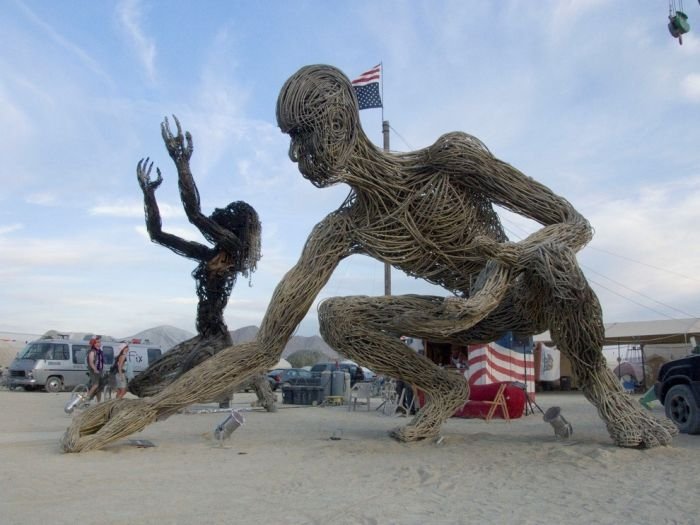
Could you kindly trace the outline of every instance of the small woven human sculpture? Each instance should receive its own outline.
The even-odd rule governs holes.
[[[147,229],[152,241],[168,248],[178,254],[199,262],[191,277],[195,278],[198,300],[196,322],[197,336],[178,344],[129,383],[129,390],[138,397],[153,396],[182,374],[225,347],[232,346],[231,337],[224,319],[224,311],[238,274],[250,278],[260,258],[261,225],[255,210],[243,201],[233,202],[222,209],[216,208],[209,218],[201,212],[199,193],[190,169],[189,163],[193,150],[193,143],[189,131],[183,136],[179,120],[174,117],[178,133],[173,136],[166,118],[161,125],[161,133],[167,149],[177,168],[180,197],[189,220],[214,247],[186,240],[162,230],[162,223],[155,192],[162,182],[162,175],[157,167],[157,179],[151,180],[152,162],[144,158],[137,165],[137,178],[143,193]],[[274,409],[275,398],[267,381],[255,381],[256,391],[261,405],[269,409]],[[222,395],[221,400],[230,398],[231,392]]]
[[[428,148],[408,153],[386,153],[372,144],[360,126],[357,100],[347,76],[333,66],[315,65],[301,68],[285,82],[277,102],[277,124],[291,139],[289,155],[303,176],[320,189],[342,181],[352,189],[347,199],[313,228],[297,263],[277,285],[255,342],[224,350],[181,377],[153,398],[136,405],[97,408],[75,420],[62,440],[65,451],[90,450],[127,435],[197,399],[211,397],[214,377],[237,381],[275,364],[287,342],[340,262],[352,254],[365,254],[453,292],[452,297],[428,296],[337,297],[325,300],[319,310],[321,332],[325,340],[340,353],[387,376],[397,378],[426,392],[426,403],[407,425],[391,432],[394,437],[405,442],[438,436],[441,426],[468,398],[468,385],[463,377],[440,368],[402,343],[400,335],[461,344],[493,341],[508,330],[524,336],[549,329],[554,343],[570,360],[583,393],[596,407],[616,445],[642,448],[668,444],[677,431],[670,421],[655,419],[623,392],[602,356],[604,330],[600,305],[577,264],[576,254],[592,237],[591,225],[564,199],[496,157],[476,138],[459,132],[445,134]],[[543,227],[520,242],[509,242],[494,210],[494,204],[537,221]]]

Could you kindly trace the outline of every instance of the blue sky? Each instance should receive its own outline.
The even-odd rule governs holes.
[[[498,156],[567,198],[591,221],[597,235],[578,257],[602,303],[606,322],[693,317],[700,315],[700,125],[700,41],[692,28],[681,47],[667,32],[668,3],[630,0],[484,1],[243,1],[165,2],[130,0],[108,2],[4,0],[0,5],[0,134],[0,330],[37,333],[52,329],[126,336],[162,323],[193,331],[196,299],[191,272],[196,264],[148,241],[135,169],[140,158],[150,156],[164,173],[158,195],[165,230],[204,243],[187,221],[178,198],[175,170],[161,141],[159,125],[166,115],[176,114],[195,139],[192,167],[205,213],[239,199],[256,207],[263,224],[263,257],[250,285],[242,278],[234,288],[225,316],[230,329],[259,323],[275,286],[296,260],[312,226],[341,203],[348,188],[316,189],[301,177],[287,156],[288,140],[275,125],[275,99],[285,79],[304,64],[329,63],[353,77],[381,61],[384,67],[384,118],[391,122],[391,149],[402,151],[427,146],[443,133],[457,129],[476,135]],[[343,262],[320,296],[383,293],[383,266],[365,257],[355,257]],[[441,293],[434,288],[393,271],[393,293]],[[370,138],[381,146],[381,109],[363,110],[362,122]],[[503,214],[510,237],[517,241],[537,227],[527,220]],[[318,332],[315,307],[299,327],[300,336]],[[700,5],[686,1],[691,27],[700,28]]]

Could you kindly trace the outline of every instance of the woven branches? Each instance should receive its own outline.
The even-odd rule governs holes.
[[[159,168],[156,180],[151,179],[152,163],[147,159],[138,162],[137,178],[144,195],[144,204],[147,228],[152,241],[168,248],[174,252],[199,262],[192,275],[195,280],[198,299],[196,322],[197,336],[176,346],[129,383],[129,390],[140,397],[156,394],[178,377],[232,343],[224,317],[224,311],[238,274],[251,278],[261,254],[261,226],[256,211],[247,203],[240,201],[232,202],[224,208],[216,208],[209,218],[201,212],[199,193],[190,169],[189,161],[193,152],[193,141],[189,132],[183,133],[178,119],[174,117],[178,133],[172,134],[167,118],[161,125],[161,133],[166,147],[177,168],[180,197],[188,219],[213,246],[186,240],[162,230],[161,218],[155,192],[163,181]],[[257,391],[261,404],[270,410],[274,410],[275,399],[268,385]],[[223,394],[222,398],[230,398],[230,393]]]
[[[385,375],[403,380],[425,392],[427,402],[409,424],[391,433],[398,440],[409,441],[437,436],[444,421],[468,398],[468,385],[463,377],[443,370],[406,347],[399,338],[403,335],[463,344],[493,341],[509,330],[522,335],[550,330],[557,347],[569,357],[586,397],[595,405],[616,445],[647,448],[670,443],[676,429],[669,422],[653,419],[624,392],[608,370],[602,357],[603,327],[600,305],[577,264],[576,254],[592,237],[592,228],[568,201],[496,157],[476,138],[461,132],[448,133],[424,149],[407,153],[388,153],[372,145],[360,126],[357,102],[349,78],[332,66],[316,65],[302,68],[289,78],[279,94],[276,113],[278,125],[291,139],[289,155],[303,176],[318,188],[341,182],[351,186],[350,197],[312,229],[299,260],[276,287],[255,343],[226,348],[178,378],[152,398],[83,414],[68,430],[62,444],[67,452],[98,448],[194,401],[211,398],[220,391],[218,385],[240,381],[276,363],[286,343],[341,260],[353,254],[364,254],[453,292],[452,297],[410,295],[377,297],[352,296],[327,299],[319,308],[321,331],[327,342],[342,354]],[[524,240],[508,241],[493,206],[499,206],[538,222],[542,227]]]

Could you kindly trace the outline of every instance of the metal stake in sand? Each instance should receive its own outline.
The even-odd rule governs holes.
[[[84,385],[78,385],[72,391],[70,400],[65,404],[64,409],[65,414],[71,414],[75,408],[79,407],[84,402],[88,402],[87,395],[87,387]]]
[[[562,416],[560,407],[555,406],[548,409],[544,415],[543,420],[551,424],[554,429],[556,438],[559,439],[568,439],[573,433],[572,425]]]
[[[73,399],[68,401],[64,407],[64,411],[66,414],[70,414],[75,410],[76,406],[83,402],[83,398],[82,394],[78,394],[71,398]]]
[[[230,436],[234,431],[245,423],[245,419],[242,413],[237,410],[233,409],[226,419],[221,422],[214,430],[214,436],[220,443],[224,440],[230,438]]]

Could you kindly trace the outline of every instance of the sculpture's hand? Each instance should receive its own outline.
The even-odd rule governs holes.
[[[505,296],[511,285],[514,274],[508,266],[494,260],[490,260],[478,276],[473,286],[469,297],[449,297],[435,304],[434,308],[418,312],[413,311],[401,318],[402,323],[410,323],[422,331],[447,336],[470,329],[493,311],[500,303]]]
[[[481,251],[487,258],[500,262],[506,267],[513,268],[520,264],[523,257],[524,248],[521,243],[505,242],[499,242],[485,236],[478,236],[475,240]]]
[[[186,165],[191,157],[193,150],[193,144],[191,135],[188,131],[183,135],[181,126],[178,119],[173,115],[174,120],[177,128],[177,135],[173,135],[169,127],[167,116],[161,126],[161,130],[163,139],[170,156],[179,167],[183,161]]]
[[[156,180],[151,180],[151,173],[153,165],[153,161],[149,163],[150,158],[146,158],[140,160],[137,166],[137,177],[141,188],[144,193],[153,193],[163,181],[159,168],[156,168],[157,176]]]

